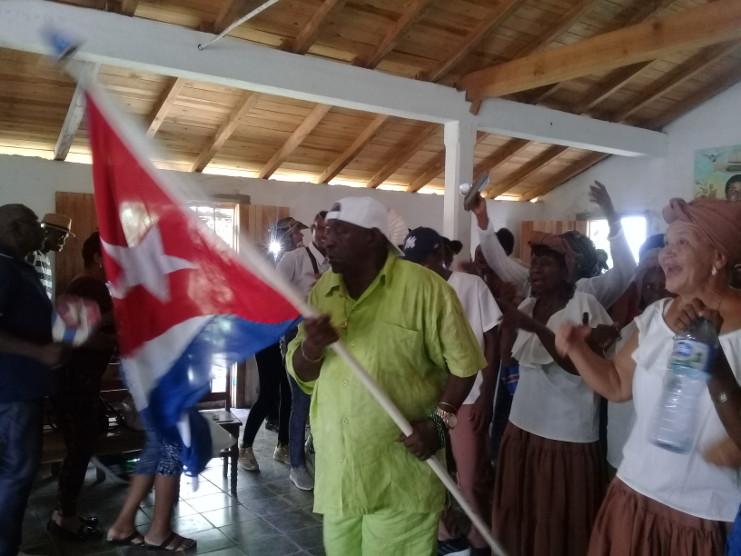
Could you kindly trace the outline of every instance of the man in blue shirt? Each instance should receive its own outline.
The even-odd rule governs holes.
[[[24,511],[40,458],[42,419],[42,398],[49,390],[51,368],[58,364],[62,355],[62,346],[51,341],[52,306],[32,266],[24,258],[29,252],[39,249],[43,239],[43,232],[35,213],[19,203],[0,206],[0,556],[18,556]]]

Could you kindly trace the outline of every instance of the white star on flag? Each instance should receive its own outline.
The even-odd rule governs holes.
[[[170,297],[169,281],[167,275],[178,270],[197,268],[194,264],[187,260],[165,254],[158,226],[154,225],[146,234],[142,240],[137,246],[129,247],[114,246],[102,241],[103,246],[108,255],[118,262],[123,271],[116,284],[112,284],[112,295],[116,298],[123,299],[131,288],[138,285],[142,286],[163,303],[169,301]]]

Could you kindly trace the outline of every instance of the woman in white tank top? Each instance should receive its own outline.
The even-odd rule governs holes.
[[[586,345],[587,328],[574,324],[565,324],[557,331],[556,344],[560,352],[568,355],[585,381],[593,388],[611,401],[622,401],[633,398],[636,410],[636,420],[624,450],[624,457],[596,520],[589,547],[589,556],[724,555],[727,532],[741,502],[741,483],[736,469],[717,464],[731,464],[741,453],[734,445],[729,446],[728,432],[741,431],[741,387],[737,384],[741,373],[741,293],[729,288],[730,269],[741,260],[741,204],[699,198],[688,204],[676,198],[663,210],[668,225],[666,244],[660,255],[660,263],[666,274],[666,289],[678,296],[675,300],[665,299],[650,306],[636,320],[637,330],[612,362],[598,357]],[[697,434],[689,454],[676,454],[654,445],[650,440],[655,416],[661,402],[663,384],[674,336],[699,316],[707,317],[718,327],[720,347],[711,379],[699,402]],[[717,455],[719,451],[732,454],[723,461]]]

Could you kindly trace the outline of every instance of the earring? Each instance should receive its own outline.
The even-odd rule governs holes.
[[[716,276],[718,272],[718,269],[713,265],[711,268],[711,274],[712,276]]]

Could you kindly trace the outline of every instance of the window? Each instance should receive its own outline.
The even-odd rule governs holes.
[[[647,219],[643,216],[629,216],[621,219],[622,226],[627,240],[634,257],[638,261],[639,248],[645,242],[647,235]],[[611,269],[613,265],[610,250],[610,245],[608,240],[609,232],[609,226],[606,219],[599,220],[589,220],[587,228],[587,234],[594,243],[597,249],[604,249],[608,255],[608,259],[607,264]]]
[[[230,203],[190,203],[189,207],[196,213],[201,221],[213,231],[232,249],[237,250],[239,233],[238,220],[238,205]],[[212,373],[211,392],[220,393],[227,391],[227,379],[229,375],[225,361],[217,359],[213,364]],[[235,372],[230,374],[234,376]]]

